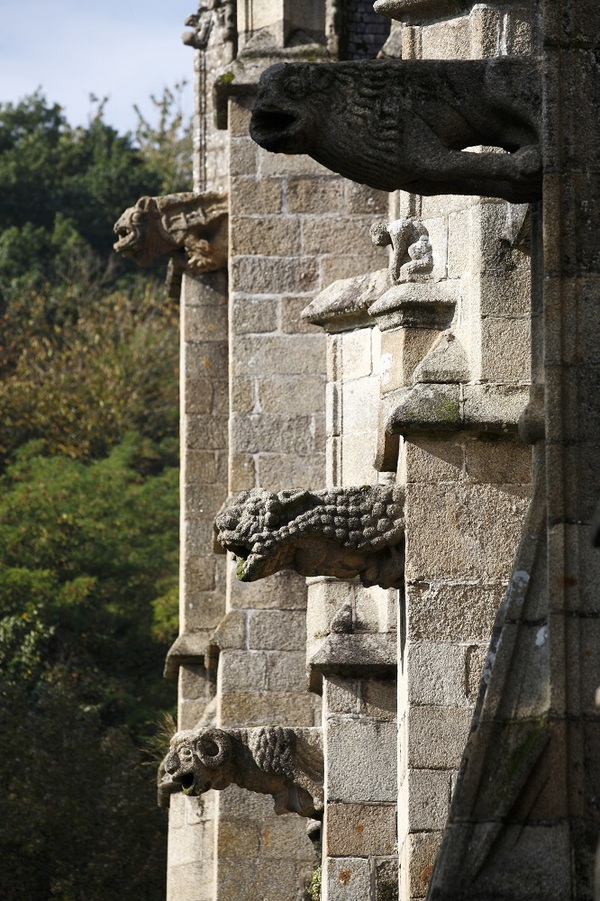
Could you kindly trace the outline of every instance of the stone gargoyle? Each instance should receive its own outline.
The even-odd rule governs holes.
[[[539,67],[535,58],[506,57],[483,60],[454,61],[440,60],[376,60],[329,63],[281,63],[267,69],[261,77],[250,127],[251,137],[267,151],[309,155],[324,166],[356,182],[387,191],[400,189],[419,194],[470,194],[501,197],[513,202],[530,202],[540,198],[542,169],[538,132],[541,104]],[[499,149],[479,153],[464,149],[478,145]]]
[[[273,796],[277,815],[293,811],[304,817],[319,818],[323,808],[323,758],[321,730],[317,728],[256,727],[248,729],[229,729],[209,728],[177,732],[171,740],[170,749],[159,770],[158,781],[159,805],[167,806],[167,797],[179,789],[189,796],[199,796],[210,789],[222,790],[234,783],[245,789]]]
[[[324,491],[290,490],[276,494],[263,489],[254,489],[242,492],[230,499],[215,519],[216,543],[238,557],[237,575],[241,581],[254,581],[286,569],[292,569],[304,576],[329,576],[349,580],[358,576],[364,586],[378,585],[384,588],[398,588],[403,584],[404,496],[401,488],[377,485],[357,488],[332,488]]]
[[[228,241],[228,204],[226,195],[216,192],[208,192],[201,194],[187,192],[154,197],[142,197],[122,214],[113,228],[119,239],[113,246],[117,252],[132,259],[142,267],[149,265],[160,255],[169,255],[173,261],[176,269],[197,275],[223,268],[227,265]]]

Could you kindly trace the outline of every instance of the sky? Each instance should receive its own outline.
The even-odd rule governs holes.
[[[62,106],[71,125],[87,125],[91,111],[90,94],[110,98],[105,108],[105,121],[122,133],[134,129],[138,120],[132,106],[137,103],[145,116],[155,123],[150,95],[161,96],[164,89],[184,79],[189,82],[184,95],[184,111],[191,115],[194,50],[181,42],[185,19],[198,10],[198,0],[0,0],[0,103],[15,102],[40,88],[48,101]]]

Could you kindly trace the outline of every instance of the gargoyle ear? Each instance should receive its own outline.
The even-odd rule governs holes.
[[[196,752],[201,762],[206,766],[210,768],[216,768],[222,765],[230,759],[232,752],[232,741],[229,735],[220,729],[207,729],[198,736],[196,743]]]

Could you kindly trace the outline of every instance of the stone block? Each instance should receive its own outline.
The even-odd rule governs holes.
[[[506,441],[489,441],[483,440],[465,443],[466,458],[465,463],[465,475],[468,481],[479,483],[508,484],[519,484],[526,485],[530,484],[532,476],[532,462],[531,447],[518,443],[514,443]]]
[[[410,768],[403,782],[398,805],[398,816],[399,820],[398,833],[400,837],[409,832],[442,830],[445,825],[449,810],[451,779],[451,772],[444,770]]]
[[[346,333],[340,336],[341,352],[341,364],[344,381],[363,378],[375,373],[372,344],[372,329],[367,328]]]
[[[204,856],[203,852],[213,833],[213,824],[200,822],[192,828],[188,822],[185,828],[181,828],[176,831],[176,836],[169,846],[169,863],[173,866],[177,866],[193,864]]]
[[[186,307],[183,319],[183,337],[186,342],[217,341],[227,341],[228,315],[226,297],[219,298],[220,302],[212,304],[205,304],[201,306]]]
[[[232,218],[231,225],[229,250],[231,255],[251,255],[292,256],[299,252],[300,242],[300,232],[298,220],[294,217],[268,216],[256,216],[238,217]]]
[[[315,451],[306,456],[286,454],[260,454],[258,461],[258,484],[265,486],[275,492],[287,489],[292,485],[299,485],[308,490],[321,490],[325,482],[325,453]]]
[[[439,848],[441,836],[438,832],[417,832],[406,835],[402,851],[402,872],[407,874],[410,885],[409,889],[411,897],[419,898],[425,897],[435,862],[436,855]]]
[[[439,336],[439,331],[427,329],[400,328],[393,330],[385,331],[381,337],[380,387],[383,394],[412,384],[413,371],[429,352],[434,342]]]
[[[301,888],[297,883],[297,870],[293,862],[289,860],[272,861],[262,858],[240,859],[231,860],[228,866],[220,866],[217,872],[217,897],[234,901],[242,901],[249,898],[264,901],[281,901],[282,892],[290,893],[290,897]]]
[[[336,722],[331,720],[327,723],[326,736],[326,757],[328,761],[327,783],[329,800],[347,802],[386,802],[395,803],[397,790],[396,773],[397,741],[397,729],[395,723],[381,722],[342,721]]]
[[[307,305],[309,299],[305,294],[298,297],[292,296],[283,296],[280,300],[280,313],[281,321],[280,326],[283,333],[292,334],[315,334],[324,335],[321,328],[302,319],[301,314]]]
[[[422,54],[424,59],[468,59],[472,57],[470,21],[468,17],[461,17],[453,20],[445,21],[421,28]]]
[[[397,716],[397,690],[395,680],[385,680],[374,678],[368,678],[361,681],[361,715],[374,719],[393,722]]]
[[[226,342],[203,341],[189,342],[186,347],[186,380],[188,384],[202,379],[219,380],[226,380],[228,376],[228,355]]]
[[[233,453],[230,458],[229,483],[230,490],[232,493],[244,490],[248,490],[256,486],[257,481],[256,470],[256,462],[253,456],[250,454]]]
[[[480,278],[480,311],[482,316],[525,316],[529,313],[531,305],[531,278],[529,270],[522,270],[518,269],[509,272],[487,273],[482,274]]]
[[[351,856],[362,857],[392,855],[396,840],[396,805],[387,805],[329,803],[327,807],[325,837],[325,853],[330,857],[346,857]]]
[[[228,130],[231,135],[237,137],[248,136],[250,119],[252,110],[252,104],[249,98],[238,97],[230,99],[228,111]]]
[[[370,232],[371,218],[363,217],[349,218],[345,216],[336,217],[331,216],[306,216],[301,218],[302,252],[307,255],[343,253],[350,253],[354,250],[361,252],[364,246],[370,252],[371,245]],[[380,252],[381,266],[385,266],[386,258],[385,251]]]
[[[331,177],[331,172],[308,156],[303,154],[291,155],[272,153],[257,148],[258,152],[258,171],[261,178],[276,176],[317,176],[326,178]]]
[[[361,707],[360,699],[362,687],[362,681],[331,674],[323,678],[323,693],[325,708],[329,715],[336,714],[343,714],[358,715]]]
[[[227,467],[227,455],[218,452],[205,450],[188,450],[183,464],[184,470],[184,478],[205,484],[218,483],[222,484],[226,481]]]
[[[251,413],[256,411],[255,379],[251,375],[243,376],[237,376],[231,379],[230,391],[231,393],[231,410],[240,413]]]
[[[241,649],[246,647],[246,615],[245,611],[238,610],[228,611],[221,621],[211,637],[211,643],[216,644],[221,650],[230,649]]]
[[[407,483],[430,483],[457,482],[463,478],[465,462],[465,449],[463,443],[453,440],[443,440],[429,441],[418,438],[412,438],[404,442],[403,467]]]
[[[266,609],[297,610],[306,610],[307,600],[307,593],[305,579],[292,571],[282,571],[256,582],[241,582],[235,578],[235,562],[232,558],[230,566],[232,577],[229,602],[233,608]]]
[[[189,414],[186,423],[184,447],[194,450],[224,450],[228,447],[227,424],[222,418],[213,416],[209,414]]]
[[[471,250],[473,238],[470,238],[471,232],[471,209],[467,208],[449,214],[448,268],[448,275],[449,279],[459,278],[470,269],[472,263]]]
[[[484,317],[481,322],[481,369],[482,377],[490,381],[502,383],[516,383],[531,382],[531,328],[529,319],[516,319]]]
[[[277,453],[308,455],[315,449],[314,438],[312,431],[313,422],[312,417],[302,416],[267,414],[252,414],[246,415],[233,413],[231,419],[231,448],[234,453],[245,454],[255,454],[265,451]]]
[[[376,215],[386,217],[389,211],[390,195],[386,192],[373,189],[366,185],[361,185],[357,183],[344,179],[344,183],[348,213],[355,214],[362,214],[370,216]]]
[[[212,879],[206,879],[209,862],[200,860],[189,864],[177,865],[169,863],[167,882],[167,901],[213,901],[213,890]]]
[[[421,705],[445,707],[461,707],[470,706],[466,697],[465,647],[459,644],[436,641],[423,641],[417,642],[409,640],[406,646],[405,663],[408,685],[408,700],[411,705]]]
[[[256,858],[259,854],[259,835],[256,828],[256,824],[252,820],[230,819],[220,818],[217,833],[217,855],[220,861],[225,858],[233,858],[237,861],[244,858]]]
[[[219,668],[218,675],[220,691],[224,692],[249,689],[258,692],[267,690],[267,655],[262,652],[243,650],[222,650],[219,656]]]
[[[353,434],[345,435],[341,440],[341,459],[342,463],[341,484],[348,486],[367,484],[376,484],[378,473],[374,465],[376,457],[378,444],[378,437],[377,430],[367,431],[358,431]]]
[[[406,498],[406,577],[408,582],[425,582],[437,579],[452,580],[465,578],[482,579],[489,583],[508,579],[521,535],[525,513],[529,505],[529,499],[518,486],[471,485],[463,487],[459,485],[420,485],[408,484]]]
[[[316,373],[312,375],[304,374],[302,378],[292,375],[273,375],[257,379],[259,404],[262,413],[309,414],[325,411],[325,381],[324,374]]]
[[[271,860],[295,860],[302,859],[312,861],[313,849],[306,835],[306,821],[302,818],[292,814],[281,816],[273,817],[272,821],[261,825],[259,833],[261,857]],[[254,827],[256,831],[256,823]]]
[[[359,631],[380,632],[396,631],[397,625],[398,593],[396,589],[384,589],[377,586],[366,588],[356,585],[355,590],[355,629]]]
[[[271,294],[311,292],[319,288],[319,273],[316,259],[301,257],[273,257],[269,256],[255,257],[235,257],[231,264],[232,290],[250,293]]]
[[[258,146],[248,137],[231,138],[229,153],[230,151],[230,176],[251,175],[255,175],[257,171],[258,159]]]
[[[278,375],[284,376],[301,375],[311,376],[325,371],[325,359],[326,345],[321,335],[267,336],[246,336],[240,346],[240,352],[234,359],[234,371],[236,376],[254,377],[261,376],[268,377]]]
[[[274,298],[242,297],[234,294],[232,308],[232,330],[234,335],[274,332],[278,329],[279,311],[279,302]]]
[[[378,427],[378,412],[379,380],[377,376],[370,376],[365,378],[355,379],[343,382],[341,390],[342,400],[342,417],[344,434],[351,434],[358,431],[362,432],[371,430],[376,431]]]
[[[300,692],[308,689],[304,647],[297,651],[266,652],[266,673],[268,690],[277,692],[286,691]]]
[[[286,208],[289,213],[326,214],[345,211],[346,203],[343,179],[337,176],[323,177],[290,177],[286,181]]]
[[[184,558],[183,562],[183,579],[185,584],[190,586],[196,591],[211,591],[215,588],[216,564],[214,556]]]
[[[321,290],[325,288],[337,280],[361,276],[368,272],[379,270],[386,265],[386,258],[381,256],[381,248],[373,248],[372,252],[365,244],[360,253],[350,254],[343,254],[339,253],[320,257],[319,261],[320,281]]]
[[[183,410],[186,414],[203,413],[211,413],[213,408],[213,396],[214,390],[212,382],[208,379],[204,378],[196,379],[191,378],[186,381],[183,394]]]
[[[371,873],[368,859],[360,857],[338,857],[336,858],[325,858],[323,877],[323,881],[326,885],[326,896],[329,901],[356,901],[369,898],[371,889]]]
[[[285,650],[291,651],[303,648],[305,641],[306,617],[303,611],[287,610],[250,610],[248,618],[248,648],[260,649]]]
[[[238,216],[258,214],[265,215],[276,215],[282,213],[283,187],[283,178],[258,179],[251,175],[250,176],[232,177],[230,183],[230,207],[232,216]]]
[[[406,751],[407,766],[417,768],[458,768],[464,751],[472,718],[472,710],[468,708],[434,707],[411,707],[408,713],[407,731],[408,741]]]
[[[270,725],[288,726],[293,727],[318,725],[320,717],[320,698],[303,693],[295,694],[288,692],[272,692],[260,693],[248,691],[225,692],[218,695],[218,721],[225,727],[249,728],[253,726]]]

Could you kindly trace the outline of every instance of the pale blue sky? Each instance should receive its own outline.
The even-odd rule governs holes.
[[[0,0],[0,102],[14,102],[41,87],[48,101],[61,103],[72,125],[87,124],[90,108],[89,95],[110,96],[105,112],[105,120],[122,132],[132,129],[137,121],[132,106],[136,102],[146,115],[151,111],[150,94],[161,95],[164,86],[172,87],[178,80],[187,79],[186,112],[192,112],[191,93],[194,51],[181,43],[185,19],[198,8],[197,0]]]

